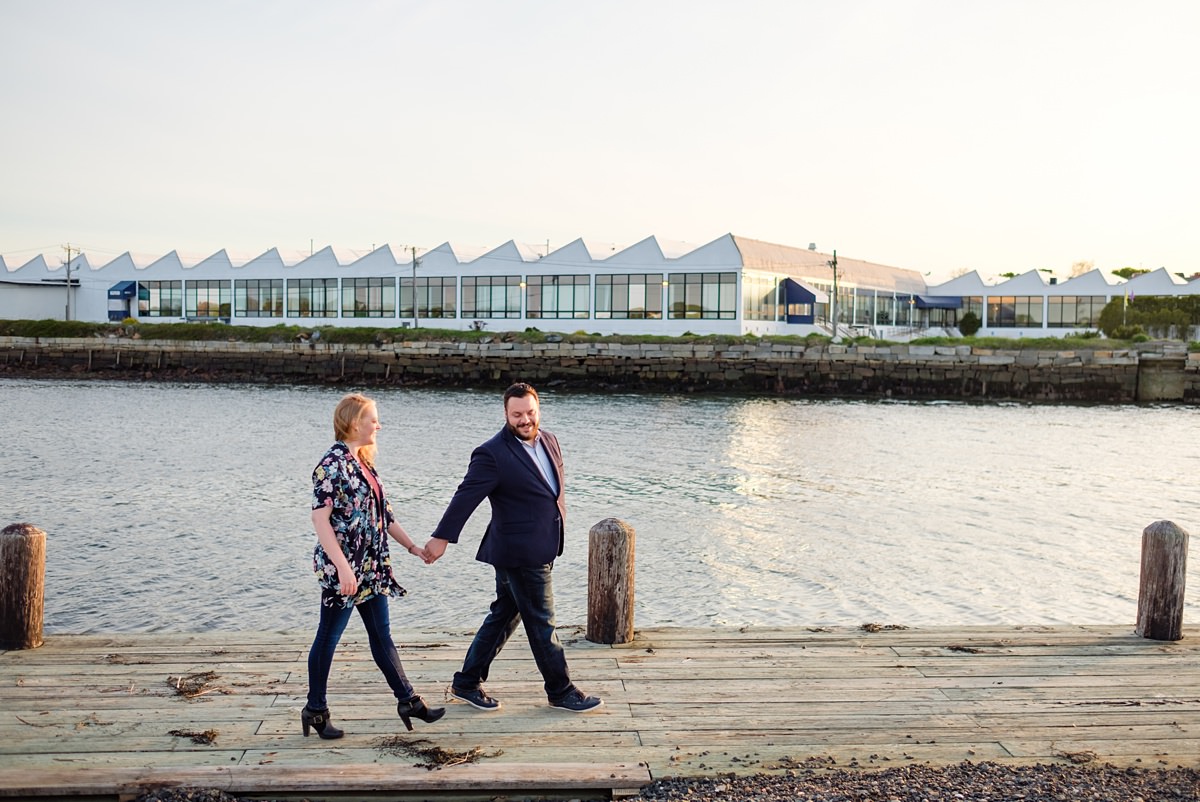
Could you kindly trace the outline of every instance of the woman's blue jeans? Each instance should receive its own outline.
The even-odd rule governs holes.
[[[494,566],[496,577],[496,598],[491,605],[489,613],[478,630],[468,651],[461,671],[455,673],[453,686],[465,690],[476,690],[488,677],[490,666],[519,624],[523,623],[535,662],[543,677],[546,694],[551,704],[559,701],[575,689],[570,679],[564,652],[555,630],[555,616],[551,576],[552,564],[534,567],[510,567]]]
[[[324,710],[327,706],[327,686],[335,651],[352,614],[352,609],[357,609],[363,621],[368,637],[372,655],[397,699],[406,700],[414,696],[415,692],[405,673],[390,631],[388,596],[376,595],[353,608],[321,606],[318,629],[308,657],[308,676],[309,680],[308,707],[313,710]]]

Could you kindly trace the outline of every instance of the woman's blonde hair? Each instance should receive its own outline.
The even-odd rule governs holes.
[[[334,411],[333,418],[335,438],[344,442],[350,434],[354,426],[365,413],[369,407],[376,404],[372,399],[359,393],[353,393],[345,396],[341,399]],[[377,448],[373,445],[365,445],[359,448],[355,456],[370,467],[374,467],[374,459]]]

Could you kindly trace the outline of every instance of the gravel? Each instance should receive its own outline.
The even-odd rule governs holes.
[[[1160,802],[1168,800],[1200,800],[1200,772],[1193,769],[1156,769],[1046,765],[1011,766],[988,763],[965,763],[947,767],[912,765],[879,771],[843,770],[827,772],[790,772],[794,776],[760,775],[722,779],[687,780],[662,780],[642,789],[641,800],[722,800],[755,802],[925,802],[1075,802],[1098,799],[1107,802]]]
[[[1181,768],[1119,768],[1107,765],[1093,766],[1046,765],[1018,766],[970,762],[946,767],[913,765],[882,770],[791,770],[786,773],[728,777],[663,779],[644,787],[639,795],[627,798],[627,802],[669,802],[677,799],[692,802],[929,802],[1167,802],[1200,800],[1200,770]],[[163,789],[137,797],[136,802],[264,802],[233,796],[214,789]],[[508,792],[505,799],[520,799],[521,795]]]

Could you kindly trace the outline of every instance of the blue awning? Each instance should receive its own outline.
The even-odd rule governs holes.
[[[962,307],[962,298],[957,296],[924,296],[919,294],[915,296],[916,302],[916,307],[922,309],[958,309]]]
[[[122,281],[112,286],[108,292],[109,299],[125,299],[132,298],[136,291],[136,281]]]
[[[801,304],[828,303],[828,295],[820,290],[806,285],[786,277],[783,282],[785,291],[785,304]]]

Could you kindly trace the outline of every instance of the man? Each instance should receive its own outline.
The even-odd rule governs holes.
[[[600,698],[584,694],[571,682],[562,645],[557,637],[551,576],[554,559],[563,553],[565,510],[562,455],[556,436],[540,429],[540,399],[531,385],[517,382],[503,393],[506,427],[473,451],[467,471],[425,549],[431,562],[443,556],[448,543],[456,543],[466,522],[485,497],[490,500],[492,516],[475,557],[495,567],[496,596],[466,655],[462,669],[455,674],[450,695],[481,710],[498,710],[502,704],[482,689],[492,662],[522,621],[551,706],[571,712],[585,712],[603,705]]]

